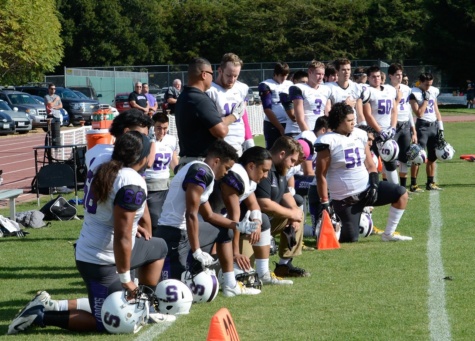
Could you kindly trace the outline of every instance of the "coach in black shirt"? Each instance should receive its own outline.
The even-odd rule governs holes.
[[[270,150],[272,157],[273,165],[266,178],[260,181],[255,192],[264,219],[269,219],[271,226],[271,234],[274,235],[280,234],[279,254],[280,260],[273,272],[280,277],[306,277],[310,274],[303,269],[293,266],[292,261],[293,257],[300,255],[302,251],[303,233],[303,212],[297,205],[291,193],[289,192],[286,177],[287,172],[295,163],[298,159],[301,151],[301,145],[289,136],[282,136],[275,141]],[[289,247],[289,239],[293,240],[293,246]]]
[[[184,87],[183,91],[178,98],[175,109],[175,115],[180,151],[179,153],[181,166],[193,160],[205,158],[208,149],[212,142],[218,139],[223,139],[228,133],[228,126],[237,120],[240,119],[243,113],[243,107],[236,105],[231,115],[224,117],[221,116],[212,100],[206,95],[205,91],[211,87],[213,76],[213,71],[210,62],[203,58],[196,58],[189,64],[188,71],[188,85]]]
[[[134,91],[129,94],[129,98],[128,99],[130,107],[133,108],[140,110],[145,114],[148,114],[149,108],[149,104],[146,96],[142,92],[142,83],[138,81],[135,85],[135,87]]]

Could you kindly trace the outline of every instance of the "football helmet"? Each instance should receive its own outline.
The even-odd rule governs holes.
[[[455,152],[454,148],[448,143],[444,140],[441,140],[436,146],[435,152],[436,152],[437,159],[440,161],[445,161],[450,160],[454,157]]]
[[[427,159],[427,156],[425,150],[418,144],[411,144],[406,154],[408,158],[408,159],[411,163],[416,165],[420,165],[425,163]]]
[[[189,288],[183,283],[175,279],[168,279],[160,282],[157,286],[155,292],[158,303],[158,311],[163,314],[180,315],[188,314],[193,301],[193,297]]]
[[[388,162],[394,161],[398,157],[399,151],[399,147],[396,141],[392,139],[390,139],[382,143],[378,143],[378,148],[380,156],[383,161]]]
[[[329,212],[329,213],[331,220],[332,225],[334,229],[337,240],[339,240],[341,233],[341,220],[336,214],[331,206],[330,205]],[[314,235],[318,237],[317,238],[318,240],[320,234],[322,221],[322,216],[321,214],[319,218],[318,218],[316,223]]]
[[[246,287],[258,289],[262,289],[262,282],[259,278],[257,272],[252,268],[247,270],[243,270],[234,262],[234,271],[236,280],[242,283]],[[222,269],[219,270],[218,277],[219,281],[222,286],[224,285],[224,280],[223,276]]]
[[[196,274],[191,273],[193,272],[187,271],[183,272],[181,277],[182,281],[191,291],[194,303],[209,302],[213,301],[217,295],[219,290],[219,285],[217,277],[215,271],[211,269],[205,268],[204,270]]]
[[[104,301],[101,311],[101,316],[105,329],[110,333],[118,334],[119,333],[123,334],[136,333],[147,323],[149,315],[150,297],[139,290],[137,293],[137,298],[129,301],[127,300],[125,291],[120,291],[110,294]]]
[[[365,238],[372,234],[373,228],[373,223],[371,214],[364,211],[361,215],[359,225],[359,236],[363,238]]]

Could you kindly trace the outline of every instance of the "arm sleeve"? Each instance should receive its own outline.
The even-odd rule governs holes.
[[[289,94],[290,100],[299,99],[303,100],[303,95],[302,91],[299,87],[295,86],[291,86],[289,89]]]
[[[225,176],[222,181],[224,183],[237,191],[240,196],[244,193],[245,187],[244,181],[239,174],[236,173],[232,171],[228,171],[228,172]]]
[[[242,117],[244,125],[245,133],[245,140],[248,140],[253,138],[253,137],[251,129],[249,122],[247,110],[245,109],[243,117]]]
[[[261,96],[261,101],[264,109],[271,109],[272,107],[272,94],[271,90],[268,85],[264,83],[260,83],[258,87],[260,98]]]

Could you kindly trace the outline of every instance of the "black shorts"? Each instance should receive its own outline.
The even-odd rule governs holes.
[[[101,317],[101,311],[103,303],[109,294],[123,289],[117,271],[116,264],[106,265],[100,265],[76,260],[76,266],[87,287],[89,302],[92,313],[96,320],[96,327],[99,332],[105,330]],[[165,241],[159,238],[152,238],[147,241],[143,238],[136,238],[134,247],[132,251],[130,263],[130,269],[133,270],[139,268],[144,265],[152,263],[157,260],[164,259],[167,253],[167,247]]]
[[[409,149],[411,142],[411,130],[409,121],[407,122],[397,122],[396,133],[394,140],[398,143],[399,151],[398,160],[403,163],[407,163],[408,161],[406,153]]]
[[[265,137],[266,149],[270,149],[278,138],[282,136],[279,131],[272,123],[268,121],[264,121],[263,129],[264,137]],[[285,123],[281,123],[285,130]]]
[[[359,233],[359,224],[362,212],[365,206],[365,203],[361,201],[352,205],[346,204],[344,200],[333,200],[332,205],[336,214],[341,220],[342,225],[341,228],[340,242],[354,242],[358,241]],[[380,181],[378,187],[378,199],[372,206],[383,206],[397,202],[402,195],[406,192],[406,189],[402,186],[384,181]]]
[[[435,151],[436,145],[438,141],[438,126],[436,121],[430,122],[420,119],[416,119],[416,128],[418,141],[419,145],[427,151],[427,157],[429,161],[433,162],[437,160],[437,157]]]
[[[191,249],[188,238],[187,231],[175,227],[159,225],[154,235],[164,239],[168,247],[168,251],[166,264],[163,271],[168,273],[166,277],[180,280],[183,272],[192,266],[194,260],[192,256]],[[230,230],[225,228],[217,227],[205,222],[200,222],[199,227],[199,237],[200,247],[203,252],[211,253],[211,249],[215,243],[224,243],[231,242]]]

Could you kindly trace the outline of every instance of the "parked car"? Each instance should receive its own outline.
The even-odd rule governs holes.
[[[64,126],[66,127],[70,125],[70,120],[68,112],[63,108],[61,108],[60,111],[62,115],[62,126]],[[37,102],[44,106],[44,98],[39,96],[33,95],[31,95]]]
[[[15,123],[11,117],[7,114],[4,112],[0,111],[0,135],[4,135],[11,134],[15,133]]]
[[[70,121],[73,125],[80,125],[80,121],[85,121],[89,123],[91,121],[91,117],[95,107],[100,103],[96,100],[80,98],[70,89],[56,86],[56,93],[61,99],[64,108],[69,113]],[[46,84],[41,84],[39,85],[33,85],[19,86],[16,88],[27,93],[43,97],[48,93],[48,88]]]
[[[83,94],[89,99],[96,100],[97,102],[97,99],[103,96],[100,94],[98,95],[95,90],[94,87],[90,86],[69,86],[68,88],[76,92],[77,91],[81,92]]]
[[[117,93],[114,100],[114,104],[119,113],[123,113],[122,112],[130,109],[130,107],[128,99],[130,92],[125,92],[127,93]]]
[[[254,104],[256,105],[261,103],[261,99],[259,93],[258,86],[250,86],[249,89],[253,91],[252,92],[254,97]]]
[[[32,122],[28,114],[24,112],[20,112],[16,106],[13,110],[4,100],[0,100],[0,112],[7,114],[12,118],[15,123],[15,129],[17,133],[23,134],[28,133],[32,128]]]
[[[254,105],[255,99],[254,101],[254,96],[253,91],[250,87],[248,90],[248,93],[246,97],[247,103],[249,105]]]
[[[13,90],[0,90],[0,99],[4,101],[8,104],[10,108],[18,107],[18,111],[26,112],[29,116],[32,121],[32,128],[43,127],[47,127],[46,114],[46,110],[45,106],[38,103],[27,93],[19,91]]]

